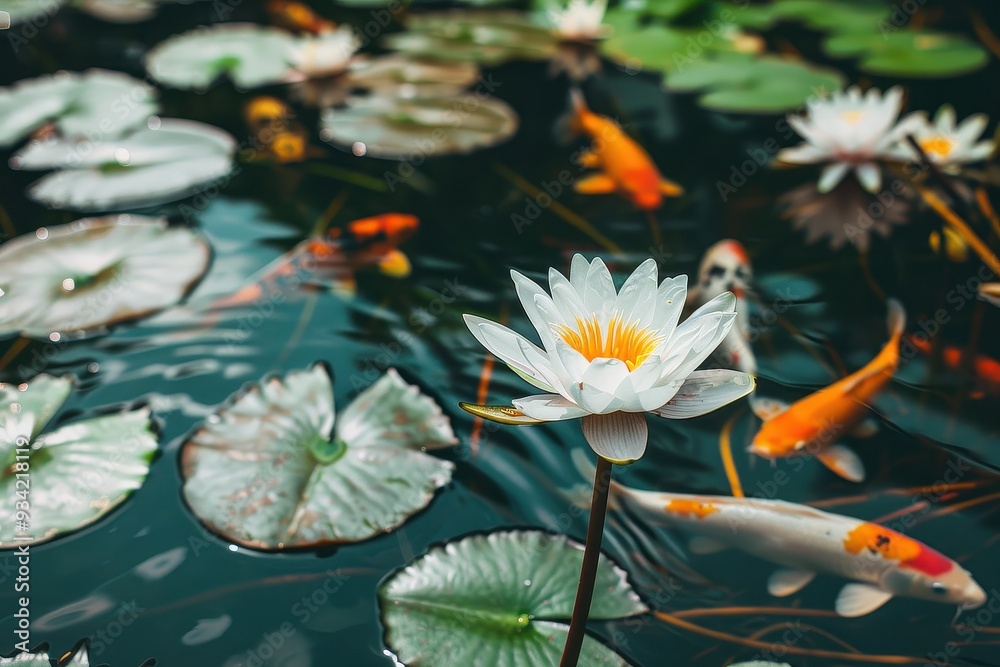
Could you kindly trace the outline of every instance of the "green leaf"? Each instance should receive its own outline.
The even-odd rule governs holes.
[[[979,69],[988,63],[989,55],[982,47],[968,40],[964,36],[921,30],[901,30],[883,34],[879,32],[837,35],[823,41],[823,49],[830,55],[836,57],[857,57],[861,59],[860,68],[871,73],[923,78],[944,77],[967,73]]]
[[[390,371],[358,396],[334,424],[333,389],[327,369],[320,364],[308,370],[291,372],[284,378],[271,378],[240,393],[210,419],[184,445],[181,452],[185,499],[198,518],[214,531],[240,544],[259,549],[278,549],[363,540],[400,525],[410,515],[428,505],[436,490],[450,481],[453,464],[426,454],[423,450],[451,446],[455,441],[449,422],[435,403]]]
[[[793,21],[800,22],[810,28],[838,33],[857,32],[871,32],[877,30],[879,23],[890,19],[891,13],[889,8],[881,4],[864,1],[808,0],[779,0],[768,5],[750,6],[743,9],[733,9],[734,20],[742,26],[757,28],[768,28],[781,21]]]
[[[513,531],[471,536],[431,549],[425,556],[387,579],[379,591],[387,644],[404,664],[468,665],[485,663],[495,667],[533,667],[558,664],[565,642],[567,625],[557,622],[571,617],[583,555],[583,545],[538,531]],[[649,611],[627,583],[626,574],[602,555],[589,618],[607,620],[636,615]],[[627,665],[623,658],[591,637],[586,637],[579,665],[589,667]]]
[[[143,483],[158,445],[148,407],[74,422],[30,440],[28,460],[10,444],[5,443],[4,461],[27,464],[24,470],[8,466],[0,475],[0,493],[11,500],[0,512],[0,548],[12,548],[24,543],[17,536],[31,536],[33,544],[50,540],[57,536],[91,524],[120,504]],[[34,432],[39,431],[65,399],[70,385],[68,379],[39,375],[23,391],[11,385],[0,385],[0,433],[18,432],[29,424]],[[15,499],[28,499],[27,519],[20,518]],[[18,420],[19,426],[11,426],[12,420]],[[28,525],[18,524],[24,519]]]

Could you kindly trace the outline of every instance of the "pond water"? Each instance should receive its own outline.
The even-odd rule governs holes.
[[[32,642],[47,641],[56,656],[89,635],[92,663],[127,667],[153,656],[163,665],[237,666],[390,665],[376,595],[380,581],[436,544],[470,533],[504,527],[536,527],[584,539],[587,480],[572,466],[568,452],[587,448],[576,421],[527,427],[477,426],[458,401],[505,404],[532,391],[502,364],[493,365],[482,397],[485,355],[460,317],[468,311],[530,331],[508,277],[510,267],[541,280],[550,265],[566,271],[573,253],[604,257],[619,283],[647,256],[656,258],[662,275],[695,274],[704,250],[721,238],[739,238],[752,258],[757,296],[750,309],[760,389],[795,399],[868,362],[885,343],[885,294],[907,306],[910,332],[940,325],[934,340],[1000,358],[997,308],[961,293],[982,267],[976,259],[952,263],[927,247],[939,218],[921,206],[910,207],[888,238],[874,236],[866,257],[850,244],[833,251],[825,241],[811,243],[779,212],[779,197],[816,179],[816,169],[773,170],[754,161],[771,139],[786,147],[798,141],[777,114],[740,115],[705,110],[691,94],[663,91],[656,75],[609,63],[583,86],[591,108],[618,119],[645,147],[664,174],[686,190],[654,213],[662,238],[653,242],[646,214],[614,196],[584,196],[559,183],[560,172],[582,173],[573,156],[584,143],[562,141],[558,125],[569,104],[569,81],[542,62],[513,62],[484,68],[485,81],[519,114],[521,126],[509,141],[468,154],[394,161],[355,156],[310,137],[318,156],[301,163],[245,162],[217,190],[132,212],[196,226],[212,244],[214,264],[188,302],[227,294],[305,238],[332,211],[331,227],[388,211],[416,215],[420,229],[400,247],[413,265],[408,277],[393,277],[371,266],[358,268],[353,296],[333,289],[268,288],[269,298],[212,314],[173,309],[82,342],[0,342],[4,381],[21,382],[40,372],[79,378],[57,423],[132,400],[149,403],[159,426],[160,451],[145,482],[123,506],[89,527],[31,549]],[[284,553],[263,553],[232,544],[203,528],[183,499],[179,449],[194,427],[241,386],[267,375],[306,367],[320,359],[330,364],[340,406],[392,367],[435,399],[450,418],[460,444],[434,454],[456,463],[452,482],[401,527],[361,543]],[[732,491],[719,453],[724,428],[745,494],[788,500],[887,524],[944,552],[973,573],[996,607],[1000,592],[998,501],[1000,450],[996,393],[971,391],[971,379],[918,353],[905,355],[900,371],[874,404],[881,431],[872,439],[847,439],[869,471],[861,485],[838,478],[814,460],[763,461],[744,451],[761,423],[742,401],[703,418],[679,422],[649,418],[650,450],[638,464],[616,470],[617,478],[636,488],[727,495]],[[604,545],[648,604],[671,614],[698,609],[705,614],[590,623],[592,633],[636,665],[725,665],[737,659],[778,659],[804,666],[876,664],[878,655],[911,656],[915,663],[973,665],[1000,665],[1000,623],[993,613],[955,617],[954,606],[896,598],[872,615],[854,619],[798,614],[793,608],[829,611],[844,580],[825,575],[787,601],[771,598],[765,584],[774,566],[737,551],[695,557],[683,536],[612,511]],[[217,20],[216,3],[163,6],[153,21],[117,26],[68,9],[53,17],[23,49],[0,48],[0,85],[62,69],[108,68],[143,78],[142,54],[168,36]],[[1000,113],[997,58],[971,74],[928,80],[870,75],[818,51],[808,30],[785,27],[773,40],[877,88],[906,85],[910,110],[954,104],[960,119],[975,112]],[[240,93],[228,81],[203,92],[160,89],[162,115],[204,121],[246,140],[243,107],[255,94],[285,95],[280,85]],[[17,235],[70,222],[82,215],[42,207],[21,194],[39,174],[3,168],[0,203]],[[13,554],[5,552],[1,578],[0,647],[14,634]],[[952,3],[929,3],[923,11],[975,40],[968,15]],[[268,21],[263,2],[233,2],[227,20]],[[312,3],[334,20],[364,22],[369,11]],[[573,213],[583,217],[613,248],[569,222]],[[296,106],[303,127],[318,127],[317,111]],[[980,1],[987,23],[1000,27],[994,4]],[[528,194],[523,185],[559,191],[549,199]],[[853,662],[820,651],[858,652]],[[786,655],[784,645],[815,652]],[[934,325],[939,308],[948,321]]]

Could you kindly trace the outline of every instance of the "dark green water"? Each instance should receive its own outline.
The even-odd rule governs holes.
[[[353,301],[325,292],[290,292],[273,308],[236,311],[214,328],[161,315],[85,343],[28,347],[5,369],[5,379],[23,379],[16,370],[72,373],[83,380],[60,419],[133,399],[151,401],[161,428],[161,453],[143,487],[119,509],[88,529],[32,549],[31,609],[34,641],[48,641],[56,654],[91,635],[93,662],[127,667],[153,656],[163,665],[225,666],[392,665],[384,650],[375,594],[380,579],[436,544],[471,532],[506,526],[555,528],[582,540],[586,520],[561,491],[584,482],[569,462],[568,451],[585,446],[576,423],[528,428],[487,427],[475,453],[468,442],[473,420],[456,403],[476,398],[484,353],[460,321],[464,311],[499,319],[508,309],[511,328],[529,331],[508,279],[509,267],[540,279],[550,265],[565,270],[574,251],[605,256],[619,280],[652,252],[664,274],[695,273],[703,249],[724,236],[742,240],[751,254],[759,284],[757,352],[761,387],[797,396],[832,381],[833,349],[851,371],[867,362],[884,343],[884,306],[863,274],[856,251],[809,244],[776,212],[777,197],[816,176],[814,171],[757,171],[725,202],[716,187],[771,136],[788,145],[793,139],[775,130],[776,117],[736,117],[705,112],[690,97],[661,92],[653,78],[607,67],[586,89],[594,109],[618,118],[647,147],[664,174],[684,184],[688,194],[657,212],[665,242],[652,248],[645,216],[617,198],[561,194],[558,202],[582,215],[625,251],[614,256],[548,210],[518,230],[511,216],[526,213],[525,196],[496,171],[502,164],[538,187],[570,169],[573,146],[557,143],[552,129],[567,105],[567,81],[548,77],[545,64],[518,63],[491,69],[498,95],[517,109],[523,124],[511,142],[472,155],[431,159],[419,167],[420,176],[384,193],[312,173],[306,165],[244,165],[220,195],[135,212],[195,223],[213,243],[216,269],[246,277],[304,238],[335,196],[351,191],[334,224],[393,210],[418,215],[422,227],[404,247],[414,266],[407,280],[361,271]],[[206,531],[183,504],[177,454],[185,435],[216,405],[246,383],[323,359],[332,363],[340,405],[391,365],[437,400],[452,419],[461,444],[441,455],[458,463],[453,483],[400,529],[367,542],[335,549],[273,555],[237,549]],[[729,494],[719,455],[719,431],[735,415],[732,438],[737,467],[747,493],[804,502],[854,498],[828,508],[860,518],[876,519],[925,499],[929,504],[910,511],[913,526],[890,525],[956,558],[996,600],[1000,584],[997,502],[936,516],[941,509],[1000,490],[997,396],[969,399],[964,377],[933,370],[925,357],[908,359],[877,405],[883,430],[874,440],[852,442],[871,474],[862,486],[842,481],[817,464],[753,461],[743,451],[759,424],[741,403],[702,419],[674,423],[650,418],[650,452],[619,478],[641,488]],[[750,612],[695,621],[742,638],[777,622],[761,641],[781,643],[783,633],[796,647],[844,650],[820,629],[867,653],[926,657],[929,664],[951,649],[953,665],[1000,665],[1000,619],[978,619],[993,630],[968,636],[952,625],[953,607],[897,599],[872,615],[858,619],[765,616]],[[642,529],[612,514],[606,548],[629,572],[640,595],[666,612],[697,608],[778,605],[764,590],[772,566],[736,552],[692,558],[678,536]],[[869,257],[874,282],[908,306],[912,331],[943,307],[951,317],[939,339],[964,346],[975,336],[980,351],[998,358],[1000,311],[977,301],[948,297],[980,269],[977,261],[948,265],[926,248],[935,217],[916,209],[888,240],[875,239]],[[0,84],[64,68],[107,67],[142,77],[140,54],[167,36],[213,19],[212,5],[164,8],[155,21],[119,28],[64,11],[17,57],[0,48]],[[619,623],[593,623],[591,630],[637,665],[724,665],[731,659],[769,658],[766,651],[717,641],[643,617]],[[954,103],[960,116],[1000,110],[996,62],[971,76],[908,84],[911,109]],[[246,138],[239,110],[248,98],[224,84],[203,95],[162,89],[162,115],[203,120]],[[37,175],[1,170],[0,199],[19,234],[81,217],[32,205],[20,193]],[[324,162],[384,179],[398,165],[328,149]],[[843,580],[823,576],[793,599],[803,608],[830,609]],[[522,381],[501,365],[490,383],[491,404],[531,393]],[[905,491],[936,484],[957,467],[962,481],[982,484],[957,495]],[[232,619],[222,637],[196,645],[190,634],[199,619]],[[257,1],[239,5],[231,19],[265,20]],[[840,660],[788,655],[794,666],[853,664]],[[896,81],[866,77],[837,62],[847,76],[885,89]],[[777,311],[804,335],[795,339],[767,314]],[[0,615],[0,647],[6,646],[15,622]],[[0,600],[13,603],[10,574],[4,569]],[[711,584],[685,579],[678,557]],[[329,9],[330,17],[349,20],[365,13]],[[963,14],[955,10],[954,29],[969,30]],[[314,129],[316,117],[302,110],[302,123]],[[810,37],[791,34],[808,53]],[[224,331],[243,330],[236,344]]]

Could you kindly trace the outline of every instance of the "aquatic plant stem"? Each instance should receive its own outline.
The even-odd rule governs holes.
[[[602,457],[598,456],[587,536],[579,583],[564,650],[559,667],[576,667],[581,651],[594,590],[603,537],[603,532],[606,518],[613,464]]]

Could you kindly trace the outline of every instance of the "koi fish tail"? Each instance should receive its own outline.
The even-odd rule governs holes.
[[[590,112],[580,89],[574,86],[570,90],[570,109],[561,117],[557,120],[554,130],[556,140],[561,144],[568,144],[584,132],[582,121],[583,115]]]
[[[888,308],[887,325],[889,336],[898,344],[899,340],[902,336],[906,325],[906,314],[903,305],[897,299],[889,299],[887,303]]]

